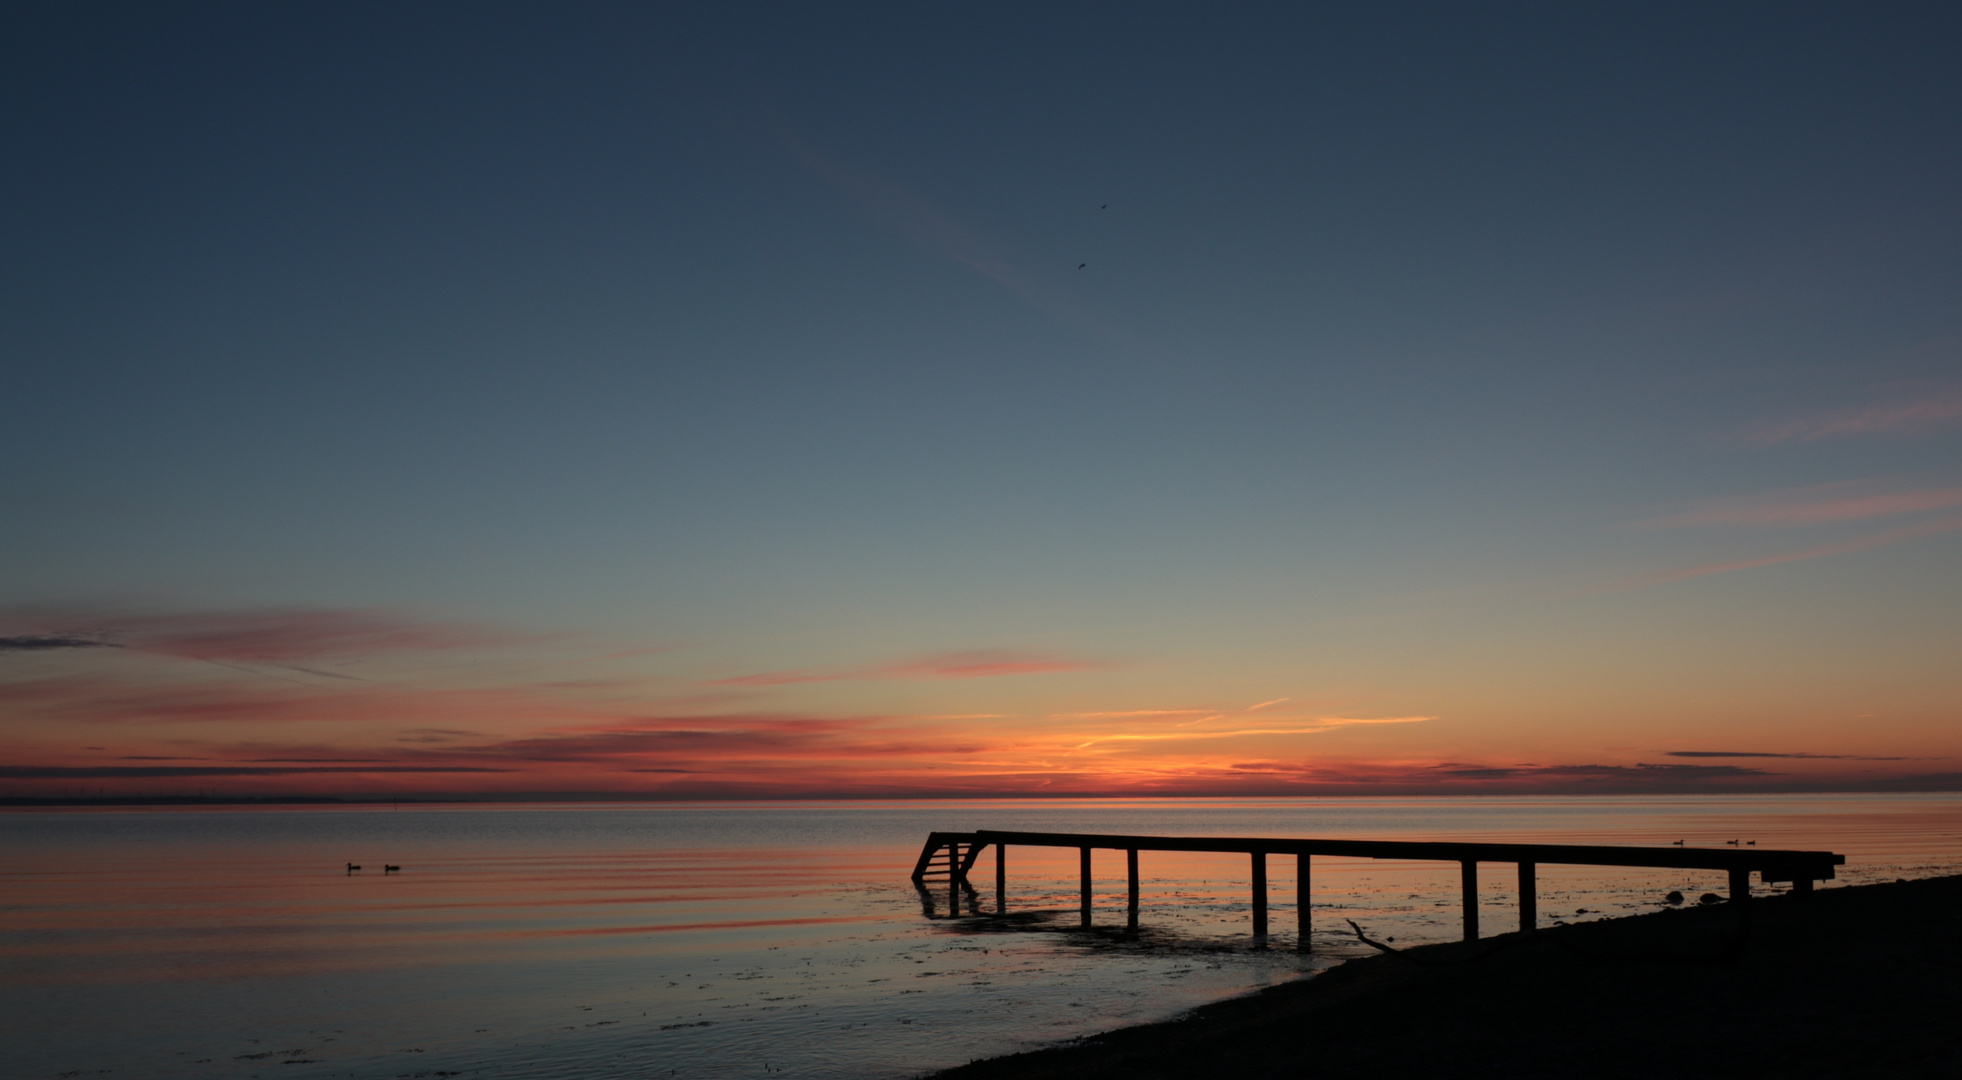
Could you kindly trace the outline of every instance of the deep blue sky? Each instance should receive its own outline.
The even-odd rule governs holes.
[[[379,609],[676,651],[635,677],[670,680],[969,652],[1080,657],[1096,671],[968,707],[886,688],[769,703],[788,712],[1027,711],[1288,696],[1342,710],[1466,718],[1454,741],[1397,755],[1519,754],[1578,724],[1591,733],[1558,752],[1598,756],[1641,723],[1730,724],[1760,742],[1801,708],[1804,748],[1823,752],[1875,693],[1914,718],[1890,738],[1923,753],[1961,708],[1956,514],[1962,405],[1962,8],[1788,5],[949,6],[357,5],[18,5],[1,43],[0,595],[19,634],[116,627],[120,612]],[[1674,679],[1691,690],[1630,704]]]

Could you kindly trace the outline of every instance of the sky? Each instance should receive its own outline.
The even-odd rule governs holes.
[[[1953,60],[1962,11],[1945,4],[1239,5],[27,4],[13,7],[0,64],[0,796],[152,795],[797,797],[1947,790],[1962,788],[1962,70]]]

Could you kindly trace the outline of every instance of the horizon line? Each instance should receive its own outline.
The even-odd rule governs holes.
[[[1425,788],[1275,792],[1252,791],[1138,792],[1061,791],[1004,793],[897,793],[841,792],[835,793],[687,795],[592,791],[489,793],[424,793],[392,795],[263,794],[253,795],[177,794],[63,796],[0,794],[0,808],[115,806],[215,805],[319,805],[370,806],[399,804],[440,805],[594,803],[662,803],[925,802],[1142,799],[1494,798],[1558,797],[1631,798],[1642,797],[1897,794],[1962,794],[1962,777],[1941,784],[1892,782],[1788,784],[1688,788],[1673,786],[1637,790],[1563,789],[1504,787],[1477,790]]]

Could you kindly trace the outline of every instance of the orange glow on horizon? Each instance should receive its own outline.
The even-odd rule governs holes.
[[[443,652],[478,655],[500,639],[488,632],[391,625],[380,617],[277,618],[255,613],[241,629],[210,618],[179,634],[159,625],[121,648],[55,645],[16,657],[0,698],[7,719],[0,796],[500,796],[586,793],[651,798],[1226,795],[1953,789],[1961,784],[1934,726],[1908,746],[1793,731],[1790,725],[1731,725],[1715,738],[1698,721],[1648,727],[1636,744],[1626,717],[1575,725],[1553,710],[1521,716],[1469,695],[1456,708],[1425,708],[1437,695],[1248,693],[1228,701],[1216,690],[1182,690],[1147,670],[1077,661],[1033,650],[982,650],[838,667],[838,677],[744,677],[660,672],[676,653],[646,650],[480,664],[430,658]]]

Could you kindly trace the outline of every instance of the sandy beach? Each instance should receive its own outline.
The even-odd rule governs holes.
[[[1171,1022],[1122,1029],[1059,1047],[978,1062],[935,1075],[946,1080],[1013,1078],[1370,1077],[1956,1076],[1962,1068],[1962,876],[1754,898],[1746,913],[1728,903],[1401,951],[1352,961],[1323,975],[1202,1008]]]

